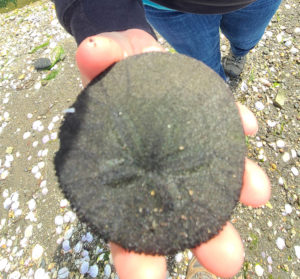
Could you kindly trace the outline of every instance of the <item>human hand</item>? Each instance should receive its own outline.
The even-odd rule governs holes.
[[[104,33],[88,38],[81,43],[76,54],[76,58],[84,86],[85,86],[96,76],[114,63],[131,55],[152,51],[163,51],[163,48],[156,42],[154,38],[144,31],[136,29],[130,29],[125,31]],[[231,277],[239,271],[243,263],[244,253],[242,242],[238,233],[228,221],[223,229],[217,236],[195,248],[191,250],[202,265],[208,270],[218,276],[225,277]],[[111,251],[116,269],[120,279],[166,279],[166,261],[164,256],[153,256],[128,252],[118,245],[110,242]],[[270,196],[270,184],[268,178],[261,168],[249,159],[245,159],[245,170],[240,200],[243,204],[255,207],[261,206],[267,202]],[[257,132],[258,128],[256,120],[253,114],[244,106],[238,104],[238,106],[244,129],[245,135],[253,135]]]

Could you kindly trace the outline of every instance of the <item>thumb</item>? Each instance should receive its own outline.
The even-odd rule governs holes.
[[[76,55],[77,64],[80,71],[84,86],[100,73],[113,64],[130,55],[138,54],[149,51],[163,51],[163,49],[156,41],[153,37],[143,30],[135,29],[129,29],[129,30],[117,32],[108,32],[93,36],[86,39],[79,45]]]
[[[76,57],[77,65],[78,66],[83,84],[85,86],[96,76],[114,63],[126,57],[126,53],[116,41],[108,37],[100,35],[97,35],[86,39],[80,44],[76,53]]]

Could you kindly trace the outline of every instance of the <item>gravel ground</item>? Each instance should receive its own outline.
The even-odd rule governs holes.
[[[54,173],[53,157],[58,148],[57,132],[65,111],[76,98],[82,87],[74,59],[76,47],[73,38],[66,33],[57,21],[53,4],[47,1],[40,1],[24,8],[0,15],[0,160],[0,278],[19,279],[32,278],[36,279],[57,278],[118,278],[114,270],[108,248],[99,238],[91,234],[85,224],[80,223],[61,193]],[[300,278],[299,200],[300,188],[300,96],[299,47],[300,43],[299,4],[298,0],[285,0],[282,4],[258,46],[249,54],[246,68],[240,79],[229,81],[235,98],[251,109],[257,116],[260,127],[257,136],[248,138],[248,156],[260,164],[269,175],[272,185],[272,198],[266,206],[256,209],[238,205],[232,217],[232,221],[241,234],[244,243],[246,255],[243,268],[236,278]],[[188,262],[192,255],[188,250],[169,259],[169,278],[184,278]],[[51,70],[37,71],[34,66],[35,61],[40,57],[50,58]],[[229,51],[228,42],[222,37],[221,49],[224,56]],[[159,42],[168,47],[161,37]]]

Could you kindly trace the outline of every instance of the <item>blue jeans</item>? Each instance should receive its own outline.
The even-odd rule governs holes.
[[[236,56],[244,56],[259,42],[269,22],[281,3],[281,0],[258,0],[242,9],[222,15],[218,14],[209,15],[185,13],[165,10],[155,8],[145,5],[145,10],[147,19],[152,26],[163,36],[174,49],[178,52],[200,60],[210,67],[223,78],[226,79],[225,73],[221,64],[220,43],[220,29],[230,42],[232,53]]]

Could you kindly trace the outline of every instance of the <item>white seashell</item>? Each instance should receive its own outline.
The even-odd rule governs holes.
[[[34,260],[38,260],[42,255],[44,251],[44,249],[41,245],[37,244],[37,246],[36,244],[32,251],[32,259]]]
[[[263,103],[259,101],[258,100],[255,104],[255,108],[260,111],[264,109],[265,107]]]
[[[283,250],[285,247],[285,240],[283,238],[279,237],[278,237],[276,241],[276,246],[277,244],[278,249]]]
[[[26,132],[23,134],[23,138],[24,140],[29,138],[31,134],[30,132]]]
[[[55,223],[58,227],[59,226],[63,225],[63,217],[60,215],[59,215],[55,217]]]
[[[263,276],[264,270],[258,263],[255,267],[255,269],[256,275],[260,277]]]
[[[299,172],[297,168],[296,167],[292,167],[291,170],[294,176],[298,176],[299,174]]]

